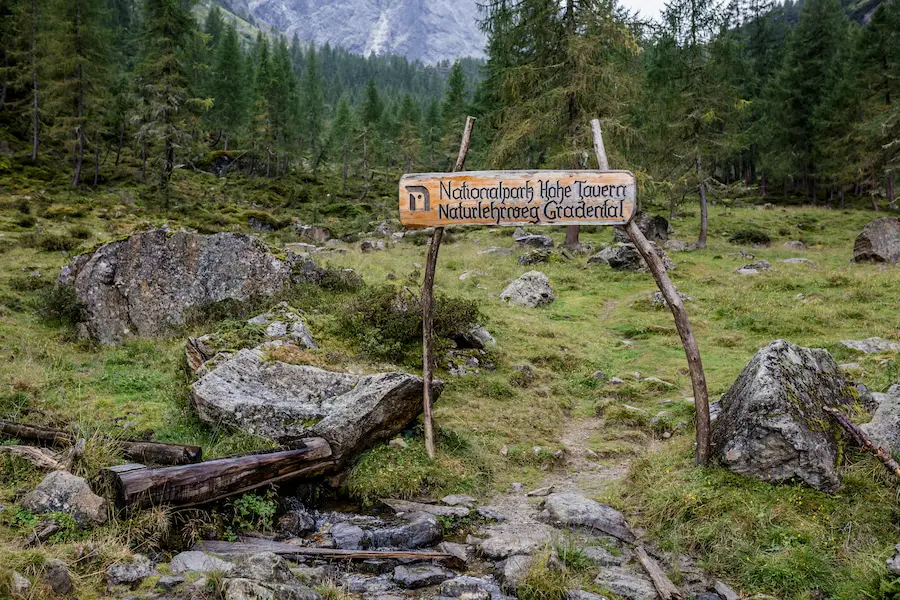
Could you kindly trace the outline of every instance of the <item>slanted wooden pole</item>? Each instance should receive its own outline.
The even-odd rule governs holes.
[[[676,327],[682,342],[687,357],[695,401],[696,419],[696,442],[695,459],[698,465],[708,465],[710,454],[710,424],[707,386],[698,345],[693,335],[684,305],[662,262],[656,253],[654,248],[633,221],[625,227],[629,237],[647,264],[674,317]],[[609,165],[604,146],[601,128],[599,120],[595,119],[591,123],[595,151],[601,170],[609,170]]]
[[[424,403],[423,410],[424,428],[426,449],[430,459],[435,457],[432,404],[432,387],[434,362],[433,345],[433,290],[437,260],[444,227],[436,227],[433,233],[427,256],[422,296],[423,334],[423,357]],[[467,118],[455,167],[453,171],[457,172],[463,170],[469,147],[475,118],[470,116]]]

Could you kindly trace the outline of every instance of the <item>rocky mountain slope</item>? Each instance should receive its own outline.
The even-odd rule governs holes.
[[[320,45],[329,43],[363,55],[392,53],[428,63],[434,63],[459,57],[484,57],[484,36],[477,26],[478,8],[475,0],[218,0],[221,5],[234,13],[266,23],[290,36],[296,33],[302,41],[312,41]]]

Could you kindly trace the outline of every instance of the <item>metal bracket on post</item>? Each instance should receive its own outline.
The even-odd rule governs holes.
[[[708,463],[710,455],[710,422],[707,386],[698,345],[693,335],[684,305],[662,262],[651,245],[632,219],[625,228],[630,239],[647,264],[672,313],[687,358],[695,400],[696,422],[696,442],[695,459],[697,464],[704,466]],[[594,147],[600,170],[610,170],[603,140],[601,126],[598,119],[593,119],[591,123]]]
[[[423,346],[423,412],[425,443],[428,456],[434,459],[435,451],[432,404],[432,389],[434,362],[433,349],[433,291],[437,259],[444,228],[436,227],[433,233],[427,256],[422,296]],[[455,167],[454,172],[463,170],[469,147],[475,118],[470,116],[467,118]]]

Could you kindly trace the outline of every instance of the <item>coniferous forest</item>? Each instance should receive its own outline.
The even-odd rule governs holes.
[[[587,120],[599,116],[611,139],[614,165],[641,173],[643,183],[674,203],[738,183],[774,200],[790,197],[836,206],[850,197],[893,205],[900,130],[896,97],[900,79],[900,9],[894,1],[883,2],[854,22],[837,0],[799,2],[680,0],[668,4],[660,22],[640,22],[613,2],[534,0],[484,2],[481,25],[488,37],[488,60],[426,66],[396,57],[357,57],[338,48],[313,46],[260,31],[214,5],[202,17],[184,0],[2,0],[0,118],[7,144],[27,148],[31,161],[50,160],[69,169],[73,186],[92,186],[111,176],[125,154],[137,159],[136,177],[157,182],[163,191],[175,168],[208,166],[213,152],[238,156],[236,168],[265,178],[332,167],[360,181],[371,168],[426,171],[447,169],[467,113],[480,118],[470,165],[511,168],[589,167]]]

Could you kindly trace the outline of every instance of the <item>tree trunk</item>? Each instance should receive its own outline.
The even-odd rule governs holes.
[[[817,180],[814,178],[812,178],[811,186],[812,198],[812,205],[817,207]]]
[[[123,115],[121,122],[119,139],[118,139],[116,156],[115,163],[115,167],[118,167],[120,163],[122,147],[123,147],[125,133],[126,127],[126,121]]]
[[[700,232],[696,246],[699,250],[705,248],[707,240],[708,228],[708,213],[707,200],[706,185],[704,181],[699,184],[700,203],[701,209],[701,217]]]
[[[572,249],[576,248],[579,244],[580,226],[576,225],[570,225],[566,227],[566,233],[564,245],[568,248]]]
[[[230,136],[230,132],[226,132],[225,136],[224,147],[224,152],[228,153],[229,142]]]
[[[890,210],[896,210],[895,198],[894,193],[894,173],[892,170],[888,175],[886,187],[887,197],[889,204]]]
[[[31,160],[36,161],[38,157],[39,141],[39,101],[38,84],[37,61],[37,0],[32,0],[31,62],[32,76],[32,94],[33,98],[32,103],[32,153]]]
[[[159,505],[196,506],[304,475],[313,476],[322,473],[335,466],[330,445],[322,437],[302,440],[304,447],[300,449],[214,460],[195,464],[151,469],[145,468],[141,465],[128,465],[104,470],[103,475],[115,492],[117,507],[133,510]]]
[[[346,186],[346,181],[348,177],[348,145],[345,139],[343,146],[343,156],[341,190],[344,191]]]
[[[3,48],[3,74],[2,81],[0,81],[0,110],[2,110],[5,105],[8,87],[9,58],[9,54],[7,50]]]
[[[94,173],[93,186],[96,187],[99,181],[100,159],[100,145],[98,142],[95,146],[95,166]],[[108,158],[108,150],[106,155]],[[104,157],[104,163],[106,158]]]
[[[669,211],[669,220],[671,221],[675,220],[676,216],[676,199],[675,195],[670,196]]]
[[[761,197],[765,199],[767,192],[767,178],[765,174],[763,174],[761,178]]]

